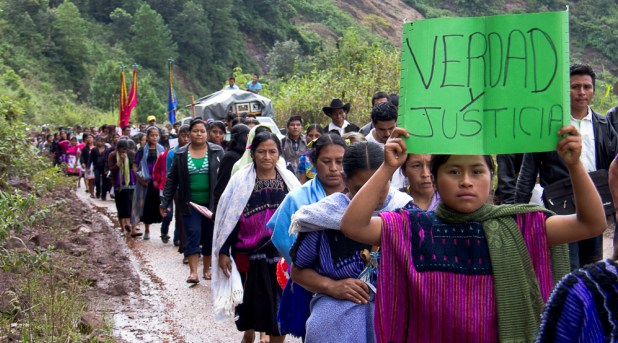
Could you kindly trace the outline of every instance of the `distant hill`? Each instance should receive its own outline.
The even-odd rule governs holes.
[[[139,65],[139,119],[143,120],[151,113],[165,120],[168,77],[167,57],[173,57],[175,89],[181,104],[190,103],[191,96],[201,96],[222,88],[230,74],[238,75],[240,85],[251,73],[258,72],[273,93],[293,76],[303,75],[327,65],[330,51],[336,50],[346,32],[353,32],[361,42],[381,45],[388,50],[400,48],[402,22],[444,16],[471,16],[564,10],[564,0],[260,0],[51,0],[47,1],[1,0],[0,6],[0,96],[18,98],[28,121],[39,122],[110,121],[117,110],[120,66],[125,64],[129,80],[133,63]],[[606,81],[615,81],[618,69],[618,2],[603,0],[577,0],[571,2],[571,60],[591,63]],[[275,52],[276,43],[289,42],[279,48],[295,47],[294,53],[302,58],[286,61],[285,51],[279,51],[279,69],[273,72],[275,58],[267,59]]]

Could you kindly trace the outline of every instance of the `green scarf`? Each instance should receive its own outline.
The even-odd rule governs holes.
[[[120,175],[119,179],[121,183],[118,187],[123,188],[129,186],[131,181],[130,176],[130,164],[128,154],[125,157],[124,161],[123,166],[119,171]],[[118,165],[120,162],[120,155],[117,151],[116,154],[116,159]],[[122,182],[124,178],[124,185]]]
[[[534,269],[525,242],[517,225],[514,215],[538,211],[542,211],[550,215],[554,213],[540,206],[530,205],[484,205],[474,213],[464,214],[453,211],[441,203],[436,210],[436,215],[447,223],[457,224],[472,221],[481,222],[488,244],[493,273],[497,310],[500,342],[535,342],[540,323],[541,315],[544,304]],[[550,247],[553,280],[555,285],[565,275],[569,272],[568,246],[564,244]]]

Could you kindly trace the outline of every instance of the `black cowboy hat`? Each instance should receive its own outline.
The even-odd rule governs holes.
[[[340,99],[336,98],[331,101],[330,106],[326,107],[323,107],[323,111],[326,115],[330,117],[331,116],[334,109],[343,109],[345,113],[348,113],[350,109],[350,103],[348,103],[344,104]]]

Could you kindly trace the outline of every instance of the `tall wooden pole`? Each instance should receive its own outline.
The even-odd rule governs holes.
[[[191,105],[192,111],[192,118],[194,119],[196,118],[195,105],[194,96],[192,96],[192,101]]]

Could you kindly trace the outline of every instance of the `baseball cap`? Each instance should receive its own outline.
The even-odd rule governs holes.
[[[147,122],[154,121],[152,120],[156,121],[156,117],[153,115],[151,115],[147,117]]]

